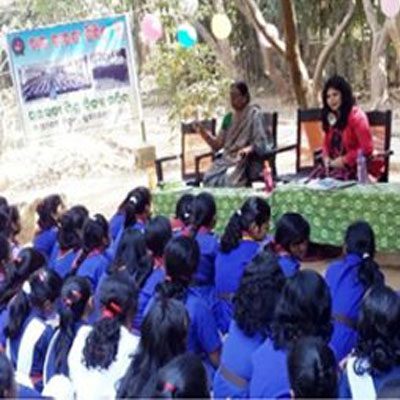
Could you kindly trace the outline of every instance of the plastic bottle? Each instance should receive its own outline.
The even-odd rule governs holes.
[[[368,175],[367,168],[366,159],[361,149],[358,151],[357,158],[357,179],[359,183],[363,184],[368,183]]]

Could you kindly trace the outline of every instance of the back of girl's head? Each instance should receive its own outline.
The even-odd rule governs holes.
[[[55,194],[46,197],[37,205],[36,210],[38,217],[38,224],[41,230],[49,229],[57,224],[55,217],[57,213],[59,206],[64,205],[60,195]]]
[[[24,248],[18,253],[18,258],[7,264],[6,269],[6,277],[3,289],[0,294],[0,306],[5,306],[8,302],[19,290],[24,281],[28,279],[31,274],[32,274],[40,268],[44,268],[46,265],[46,260],[42,253],[32,248]]]
[[[156,381],[156,374],[158,370],[176,356],[185,352],[189,322],[189,318],[185,307],[183,303],[177,300],[163,298],[155,301],[149,312],[144,319],[141,328],[141,336],[139,347],[123,380],[120,389],[118,393],[118,397],[149,397],[153,392]]]
[[[205,369],[201,360],[197,355],[187,353],[182,355],[177,356],[161,369],[158,373],[156,391],[152,397],[155,398],[196,398],[201,399],[206,398],[210,398],[210,394],[208,389],[207,376]]]
[[[108,223],[104,216],[100,214],[96,214],[93,218],[88,218],[84,224],[83,229],[83,247],[84,251],[89,252],[95,249],[101,248],[105,248],[108,244]]]
[[[246,268],[242,277],[239,288],[234,299],[234,318],[239,327],[246,335],[251,336],[257,333],[267,335],[270,331],[270,326],[276,305],[282,290],[285,282],[285,278],[281,269],[275,257],[267,253],[263,253],[256,256],[250,264]]]
[[[400,365],[400,335],[399,331],[400,317],[400,298],[394,290],[386,286],[381,285],[373,287],[363,300],[358,322],[358,342],[356,346],[356,355],[360,358],[368,358],[373,372],[387,372],[392,368]]]
[[[345,236],[345,240],[346,252],[358,255],[362,259],[358,271],[358,275],[360,280],[367,288],[373,285],[383,283],[383,276],[379,269],[379,265],[374,260],[376,250],[375,243],[375,236],[372,228],[366,221],[358,221],[348,226]]]
[[[194,230],[194,234],[196,234],[199,228],[203,226],[206,227],[212,227],[215,220],[216,214],[216,204],[214,198],[211,194],[206,192],[202,192],[194,198],[192,207],[193,207],[190,221],[192,225]]]
[[[9,398],[11,399],[15,398],[16,394],[16,385],[14,372],[13,367],[11,362],[4,353],[0,353],[0,397],[5,399]]]
[[[22,227],[21,226],[21,219],[19,210],[17,206],[12,204],[9,208],[10,226],[11,234],[14,236],[18,235],[21,231]]]
[[[75,249],[79,249],[82,245],[82,232],[83,226],[89,214],[87,209],[83,206],[78,205],[71,208],[61,216],[60,220],[60,224],[58,232],[58,241],[62,250]]]
[[[4,208],[0,208],[0,234],[4,235],[6,238],[10,237],[11,229],[11,224],[9,207],[6,208],[2,207]]]
[[[83,316],[89,301],[91,294],[91,286],[89,280],[86,278],[78,276],[72,276],[65,281],[61,290],[61,300],[59,306],[59,313],[60,317],[59,332],[55,345],[55,365],[56,373],[61,373],[67,368],[67,357],[73,341],[76,334],[78,322],[80,322]]]
[[[166,246],[164,255],[166,271],[169,278],[172,282],[180,282],[185,284],[189,284],[193,275],[196,271],[200,256],[199,247],[195,239],[184,236],[179,236],[171,239]]]
[[[328,342],[330,339],[332,331],[331,314],[331,297],[329,289],[325,281],[317,272],[309,270],[303,270],[298,272],[291,278],[287,280],[277,304],[272,325],[272,337],[276,348],[288,348],[298,339],[305,336],[317,336]]]
[[[283,247],[287,251],[289,251],[290,246],[298,244],[309,240],[310,232],[310,226],[307,220],[301,215],[297,213],[285,213],[277,222],[276,226],[275,235],[275,242]]]
[[[290,385],[295,398],[337,398],[338,392],[338,381],[336,359],[330,347],[323,341],[319,338],[313,337],[303,337],[297,342],[290,351],[288,357],[288,368]]]
[[[57,273],[52,270],[46,269],[40,269],[33,273],[30,277],[24,284],[22,288],[10,304],[9,313],[10,316],[8,325],[5,329],[6,337],[15,338],[19,334],[23,323],[27,317],[32,307],[34,307],[42,311],[47,312],[46,307],[53,304],[58,297],[59,296],[62,284],[62,280]]]
[[[0,234],[0,266],[4,267],[9,261],[10,259],[10,246],[8,238],[2,234]]]
[[[176,205],[175,214],[176,218],[183,222],[186,227],[190,222],[190,220],[193,208],[193,201],[195,197],[191,194],[185,194],[181,196]]]
[[[238,246],[244,232],[248,231],[254,223],[258,228],[269,222],[271,213],[270,207],[266,201],[259,197],[251,197],[245,201],[245,202],[240,209],[233,214],[230,219],[221,238],[221,243],[220,245],[222,252],[227,253],[229,252]]]
[[[170,222],[167,217],[161,216],[156,216],[149,221],[146,227],[145,232],[145,236],[146,246],[153,256],[158,257],[162,257],[164,253],[165,248],[167,244],[172,237],[172,230]]]
[[[92,330],[87,338],[83,351],[84,361],[87,367],[107,369],[116,358],[120,336],[120,331],[121,325],[130,325],[132,319],[136,311],[137,303],[137,293],[130,283],[123,276],[117,275],[112,275],[104,280],[100,287],[100,302],[102,310],[102,315],[100,320],[95,323]]]
[[[151,204],[151,193],[148,188],[144,187],[138,187],[129,192],[124,202],[123,210],[125,214],[125,219],[124,226],[128,227],[132,225],[136,222],[136,216],[140,214],[146,214],[150,212]]]

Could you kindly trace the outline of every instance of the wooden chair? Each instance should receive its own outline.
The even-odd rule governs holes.
[[[187,184],[195,186],[199,184],[205,171],[211,164],[213,157],[213,152],[210,151],[210,148],[197,132],[194,129],[194,121],[186,123],[181,122],[181,154],[162,157],[155,160],[155,164],[158,184],[161,185],[164,180],[163,165],[168,162],[179,160],[181,165],[181,172],[182,180],[186,182]],[[199,121],[202,125],[214,135],[216,134],[216,119],[205,120]]]

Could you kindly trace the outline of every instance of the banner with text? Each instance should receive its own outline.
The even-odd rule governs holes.
[[[140,101],[129,22],[126,15],[82,21],[65,24],[15,32],[7,34],[7,45],[13,73],[13,77],[20,102],[26,131],[40,135],[54,131],[65,132],[100,126],[104,128],[117,126],[138,117]]]

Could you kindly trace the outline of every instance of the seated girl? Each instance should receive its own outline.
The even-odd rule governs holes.
[[[174,234],[179,233],[186,229],[189,225],[192,212],[193,201],[195,197],[191,194],[183,194],[180,198],[176,204],[175,217],[171,219],[171,226]]]

